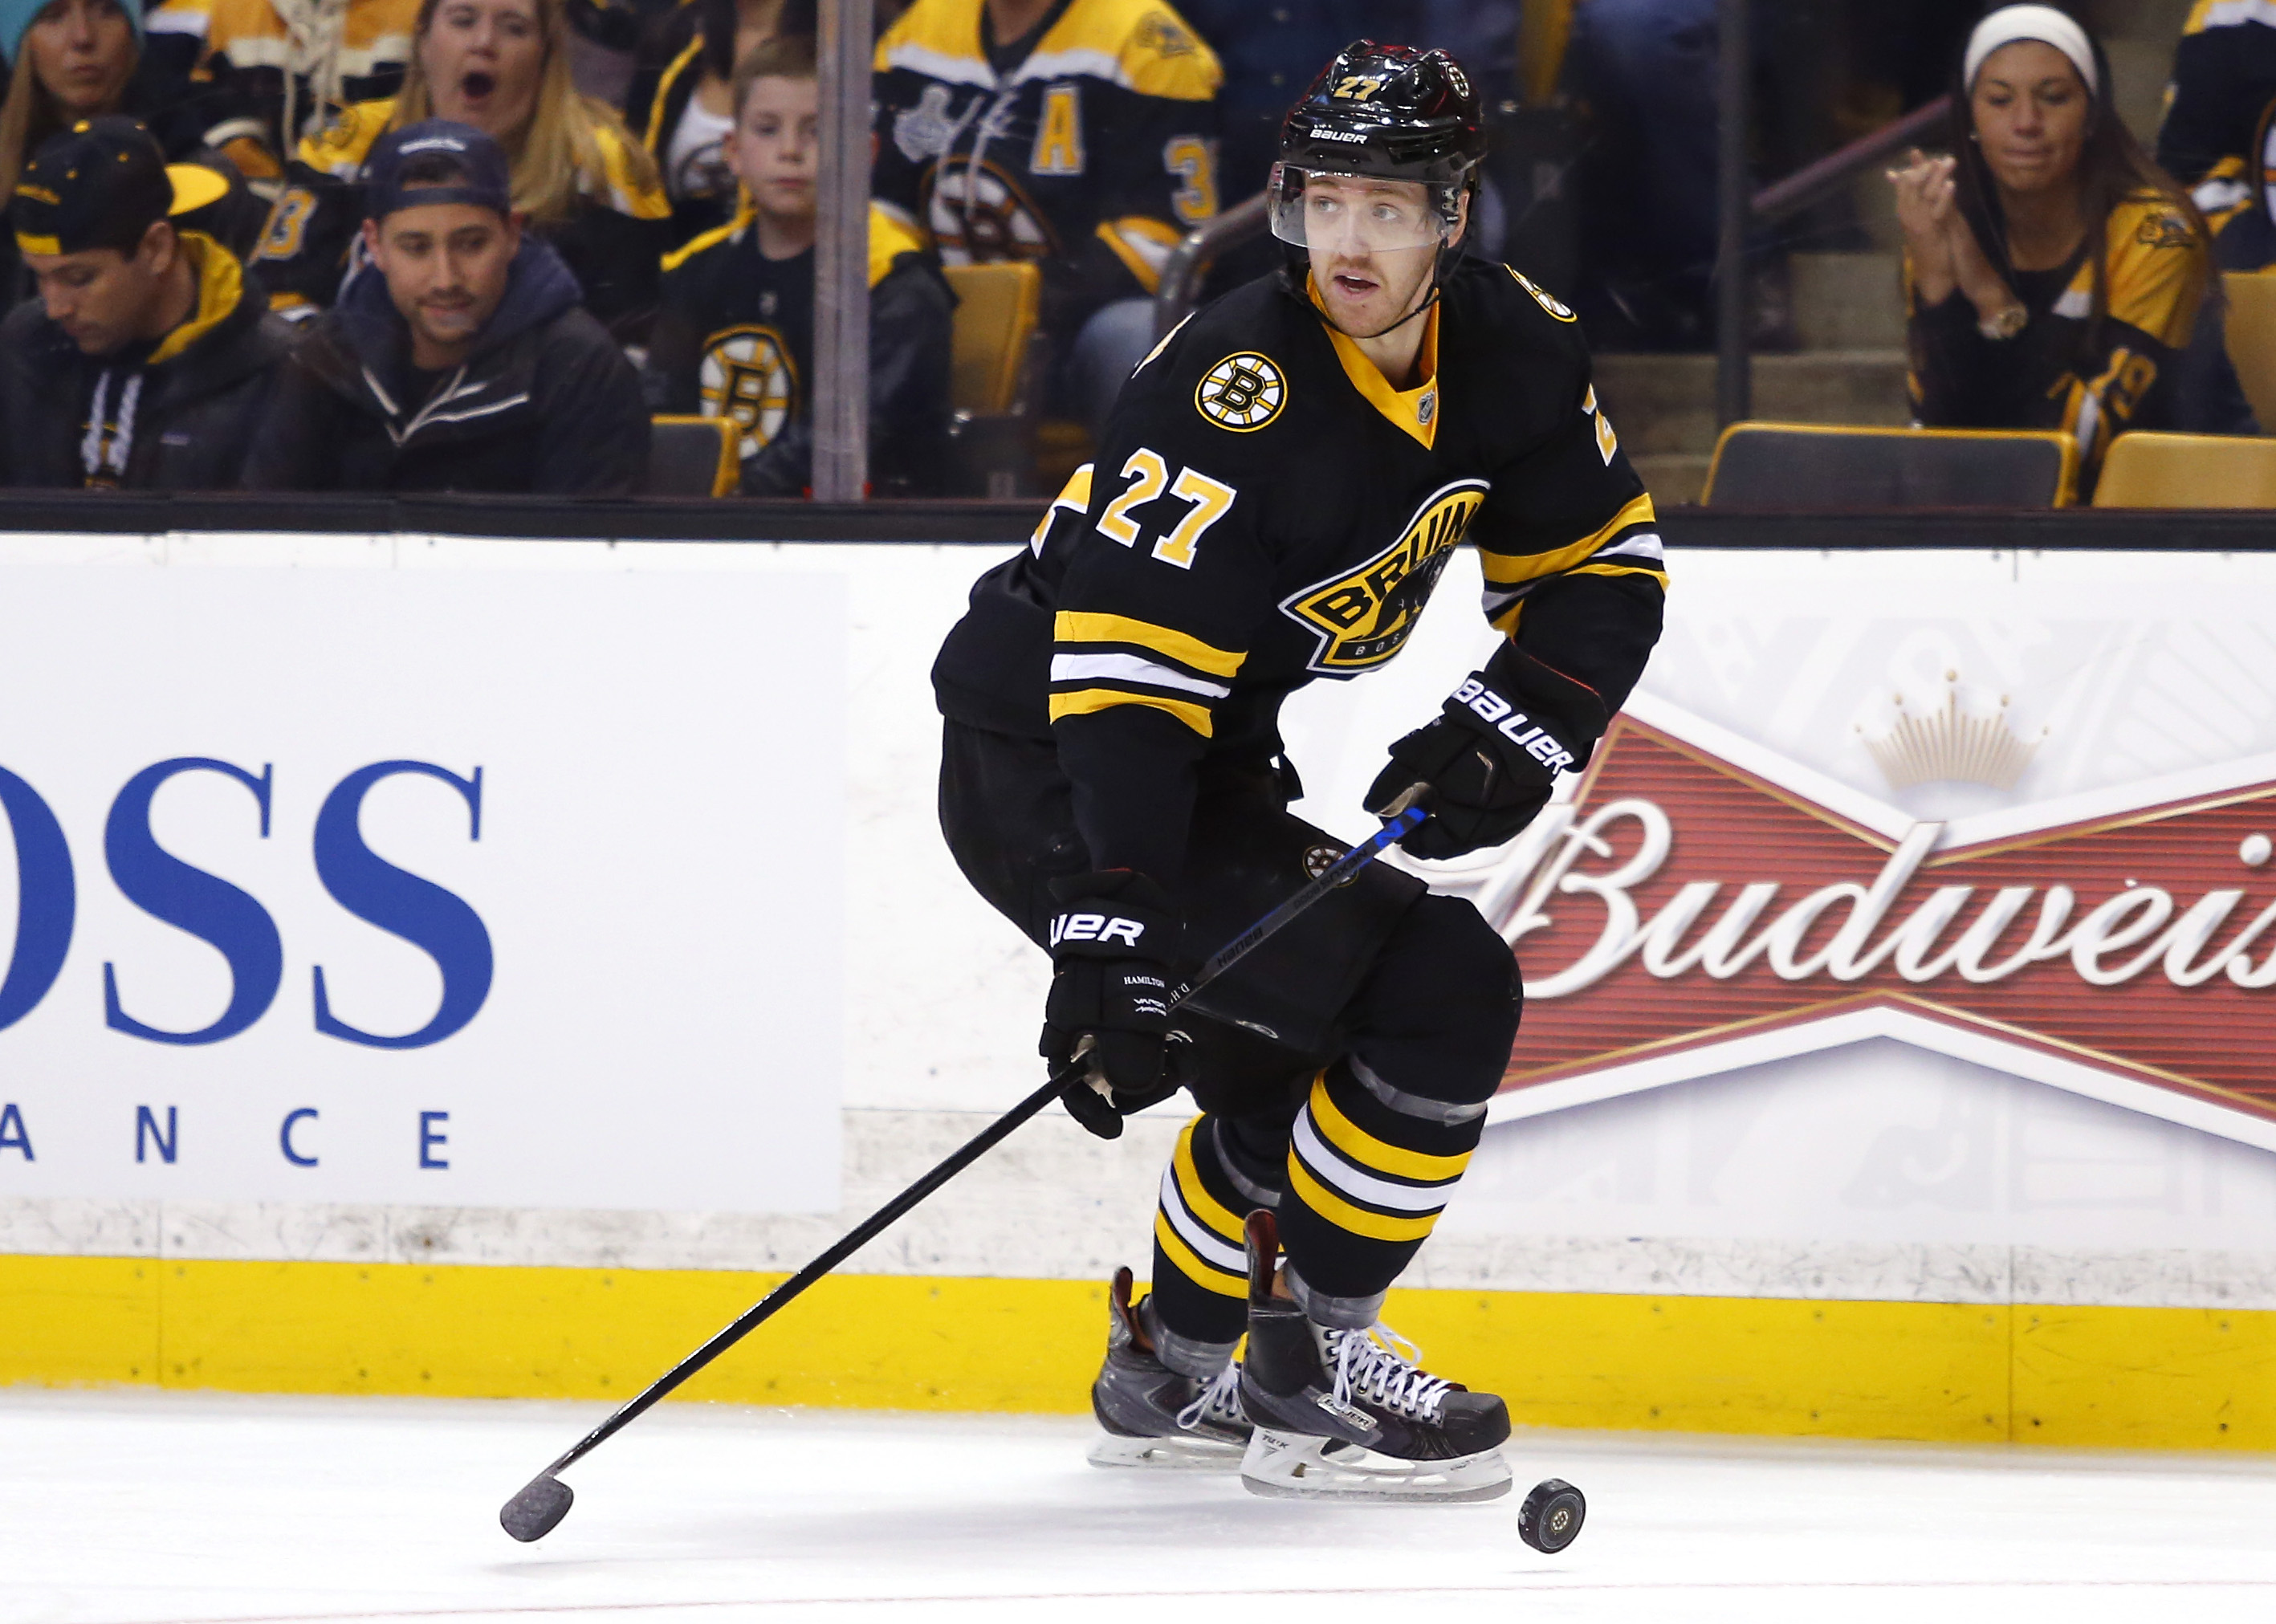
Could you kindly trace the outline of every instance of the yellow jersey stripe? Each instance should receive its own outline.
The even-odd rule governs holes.
[[[1244,1223],[1210,1195],[1202,1183],[1191,1150],[1191,1139],[1199,1118],[1185,1128],[1177,1141],[1173,1158],[1178,1189],[1189,1211],[1204,1225],[1236,1245],[1245,1244]]]
[[[1459,1178],[1470,1158],[1470,1151],[1453,1156],[1439,1156],[1406,1150],[1384,1142],[1353,1123],[1333,1103],[1323,1075],[1313,1089],[1307,1105],[1315,1127],[1325,1140],[1362,1166],[1398,1176],[1432,1183]]]
[[[1229,679],[1238,674],[1247,653],[1221,650],[1187,634],[1131,618],[1103,613],[1061,611],[1054,617],[1054,643],[1112,642],[1131,644],[1149,649],[1200,672]],[[1087,507],[1089,484],[1087,469],[1078,475],[1085,484],[1081,498]],[[1060,499],[1064,503],[1074,496],[1073,481]]]
[[[1155,1238],[1165,1256],[1190,1281],[1210,1291],[1230,1297],[1241,1298],[1247,1295],[1248,1283],[1245,1277],[1219,1269],[1200,1258],[1176,1233],[1166,1216],[1157,1210],[1155,1221]]]
[[[1372,1240],[1398,1242],[1423,1240],[1431,1233],[1437,1220],[1437,1214],[1418,1218],[1391,1218],[1355,1206],[1322,1186],[1292,1153],[1287,1165],[1290,1193],[1337,1226]]]
[[[682,51],[666,67],[659,81],[653,101],[643,140],[649,152],[662,158],[658,145],[663,137],[663,126],[666,106],[672,88],[679,78],[701,55],[705,41],[700,30]]]
[[[1049,719],[1054,723],[1065,717],[1090,714],[1123,705],[1151,706],[1170,714],[1204,738],[1213,737],[1213,720],[1208,709],[1201,704],[1160,696],[1101,688],[1090,688],[1050,695]]]
[[[1478,549],[1486,582],[1498,586],[1513,586],[1567,570],[1586,559],[1623,529],[1635,524],[1656,522],[1656,514],[1650,497],[1647,493],[1631,500],[1605,526],[1567,546],[1539,554],[1516,555],[1492,552],[1483,546]]]
[[[1126,267],[1145,292],[1150,295],[1158,291],[1160,270],[1157,265],[1148,261],[1115,228],[1114,223],[1102,222],[1096,230],[1096,235]]]

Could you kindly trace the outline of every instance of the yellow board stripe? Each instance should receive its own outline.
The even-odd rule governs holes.
[[[1498,586],[1512,586],[1564,571],[1585,560],[1621,530],[1635,524],[1655,522],[1656,515],[1650,497],[1646,493],[1629,501],[1606,525],[1567,546],[1540,554],[1517,555],[1493,552],[1481,546],[1480,556],[1486,581]]]
[[[1213,735],[1213,721],[1210,711],[1201,704],[1160,696],[1101,688],[1089,688],[1050,696],[1049,720],[1054,722],[1069,716],[1090,714],[1119,706],[1134,705],[1152,707],[1167,712],[1206,739]]]
[[[1328,1092],[1324,1074],[1312,1090],[1308,1105],[1314,1125],[1329,1142],[1367,1168],[1431,1183],[1459,1178],[1470,1158],[1470,1151],[1451,1156],[1432,1155],[1391,1145],[1362,1129],[1339,1111]]]
[[[1054,641],[1059,643],[1117,642],[1147,648],[1201,672],[1226,679],[1235,676],[1245,661],[1247,653],[1222,650],[1185,633],[1135,618],[1104,613],[1060,611],[1054,618]],[[1089,479],[1083,477],[1082,502],[1088,506]],[[1061,501],[1073,494],[1073,482]]]
[[[1223,1271],[1200,1258],[1176,1233],[1165,1213],[1156,1210],[1155,1238],[1167,1257],[1196,1285],[1219,1294],[1238,1298],[1246,1296],[1247,1282],[1245,1277]]]
[[[1246,1236],[1244,1222],[1212,1197],[1202,1183],[1191,1150],[1192,1135],[1201,1119],[1197,1117],[1180,1135],[1172,1156],[1178,1189],[1191,1213],[1207,1226],[1236,1245],[1245,1244]]]
[[[1291,1193],[1314,1210],[1339,1227],[1370,1239],[1393,1242],[1423,1240],[1430,1233],[1438,1215],[1409,1218],[1392,1218],[1359,1208],[1329,1190],[1312,1176],[1292,1150],[1287,1163]]]

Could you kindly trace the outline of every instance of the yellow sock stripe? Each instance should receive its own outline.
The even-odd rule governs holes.
[[[1165,1214],[1157,1210],[1155,1226],[1156,1241],[1171,1262],[1195,1285],[1219,1294],[1238,1298],[1246,1296],[1248,1281],[1243,1276],[1223,1271],[1200,1258],[1174,1231]]]
[[[1480,545],[1480,558],[1485,581],[1495,586],[1512,586],[1567,570],[1584,561],[1623,529],[1637,524],[1655,522],[1656,513],[1649,494],[1632,498],[1605,526],[1571,544],[1538,554],[1521,555],[1494,552]]]
[[[1612,576],[1632,574],[1644,575],[1658,581],[1665,590],[1668,582],[1665,570],[1656,566],[1607,563],[1582,565],[1567,573],[1576,575],[1589,574]]]
[[[1331,1192],[1313,1177],[1292,1151],[1288,1161],[1289,1193],[1308,1207],[1339,1227],[1369,1239],[1394,1242],[1418,1241],[1429,1236],[1437,1220],[1437,1214],[1418,1218],[1392,1218],[1360,1208]]]
[[[1145,648],[1205,674],[1229,679],[1236,674],[1246,659],[1246,653],[1223,650],[1188,634],[1133,618],[1103,613],[1059,611],[1054,618],[1054,643],[1111,642]],[[1085,501],[1087,506],[1089,482],[1085,481]]]
[[[1172,1155],[1177,1188],[1189,1211],[1202,1224],[1234,1245],[1245,1245],[1245,1227],[1242,1220],[1213,1198],[1202,1185],[1191,1150],[1192,1137],[1202,1118],[1197,1118],[1180,1133]]]
[[[1455,1179],[1466,1169],[1471,1153],[1467,1151],[1453,1156],[1433,1155],[1393,1146],[1364,1131],[1341,1112],[1329,1094],[1324,1072],[1313,1088],[1308,1104],[1315,1127],[1325,1140],[1364,1167],[1430,1183]]]

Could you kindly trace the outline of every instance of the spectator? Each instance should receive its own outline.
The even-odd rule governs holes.
[[[340,106],[394,95],[406,72],[418,0],[165,0],[148,17],[153,51],[178,78],[192,73],[229,84],[258,125],[261,142],[274,155],[289,155],[302,139],[320,130]],[[281,171],[274,166],[254,178],[273,178]]]
[[[236,488],[290,338],[235,256],[213,238],[171,222],[217,196],[227,183],[211,169],[168,165],[154,137],[133,119],[106,115],[47,140],[17,186],[12,212],[18,246],[40,292],[0,321],[0,453],[9,486],[186,489]]]
[[[2158,164],[2191,192],[2215,233],[2215,258],[2227,269],[2256,269],[2276,260],[2276,230],[2256,180],[2266,163],[2266,120],[2276,102],[2276,13],[2261,7],[2200,4],[2193,7],[2176,50],[2167,102],[2156,144]]]
[[[361,231],[369,265],[349,280],[338,306],[312,323],[284,370],[247,482],[253,489],[475,491],[624,496],[644,484],[650,429],[637,374],[607,331],[579,304],[575,280],[552,247],[523,229],[503,147],[478,129],[429,119],[391,131],[375,145],[366,171],[370,214]]]
[[[673,211],[675,247],[724,224],[738,212],[735,176],[725,151],[737,122],[732,86],[736,67],[754,49],[784,32],[812,34],[812,2],[787,9],[784,0],[688,0],[662,19],[641,45],[626,104],[628,123],[658,164]],[[805,27],[785,29],[782,19],[786,9],[800,10]]]
[[[1912,396],[1919,421],[1932,427],[2065,429],[2076,437],[2090,483],[2109,439],[2126,429],[2166,427],[2174,415],[2171,364],[2188,340],[2210,278],[2204,219],[2180,188],[2147,158],[2109,105],[2107,59],[2076,21],[2047,6],[2011,4],[1983,19],[1969,38],[1955,85],[1955,105],[1966,108],[1969,134],[1957,157],[1913,155],[1908,167],[1891,173],[1905,246]]]
[[[649,358],[651,398],[660,411],[733,418],[741,431],[742,492],[756,496],[800,496],[810,485],[812,346],[817,162],[816,62],[811,37],[789,34],[762,44],[739,65],[732,83],[737,122],[723,154],[746,199],[735,220],[667,257],[661,307]],[[936,266],[908,230],[873,208],[870,217],[869,466],[879,495],[937,495],[945,485],[952,297]]]
[[[876,196],[953,265],[1016,259],[1038,262],[1044,277],[1043,328],[1058,361],[1053,397],[1059,411],[1096,426],[1153,339],[1150,300],[1165,259],[1189,227],[1217,212],[1213,103],[1222,76],[1216,57],[1170,7],[1146,0],[917,0],[882,37],[876,54]]]
[[[26,161],[48,139],[83,119],[119,113],[141,120],[171,159],[225,156],[240,169],[275,173],[273,155],[250,138],[241,106],[225,87],[193,85],[168,71],[144,48],[140,0],[0,0],[0,37],[12,66],[4,111],[0,111],[0,207],[4,207]],[[267,209],[239,186],[231,199],[209,208],[193,224],[224,241],[240,258],[252,249]],[[20,285],[11,231],[0,232],[0,297],[13,295]]]
[[[349,106],[332,127],[302,144],[258,257],[265,278],[289,303],[330,305],[347,269],[363,212],[356,179],[381,133],[436,118],[482,129],[512,156],[512,205],[568,266],[591,314],[628,342],[643,338],[653,313],[670,209],[653,164],[609,107],[577,93],[571,83],[565,0],[422,0],[413,59],[398,97]]]

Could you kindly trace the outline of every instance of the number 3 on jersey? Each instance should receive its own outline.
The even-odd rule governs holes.
[[[1130,516],[1135,509],[1167,495],[1192,505],[1173,527],[1154,543],[1151,556],[1185,570],[1193,566],[1196,547],[1208,529],[1227,512],[1237,497],[1236,489],[1189,467],[1179,472],[1172,482],[1169,467],[1157,453],[1142,446],[1133,453],[1121,470],[1121,476],[1130,482],[1125,490],[1107,505],[1096,524],[1101,533],[1127,548],[1137,544],[1142,536],[1139,524]]]

